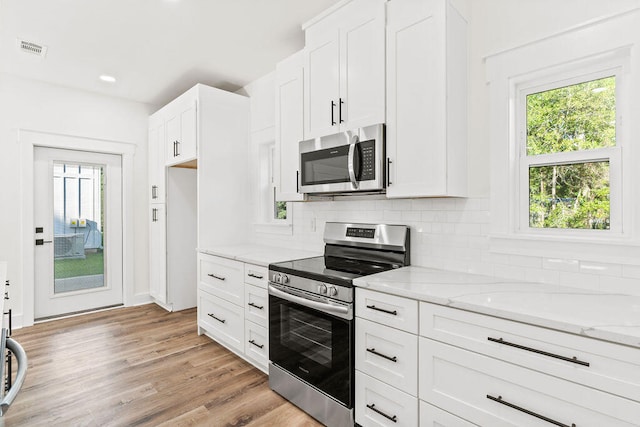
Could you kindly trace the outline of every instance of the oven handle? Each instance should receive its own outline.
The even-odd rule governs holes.
[[[15,399],[25,380],[27,368],[27,358],[26,353],[20,344],[16,341],[10,338],[6,338],[6,348],[12,352],[16,357],[18,365],[18,368],[15,380],[8,392],[0,402],[0,415],[4,415]]]
[[[275,287],[269,284],[268,289],[269,294],[306,307],[316,309],[322,312],[329,314],[348,320],[352,320],[353,316],[352,307],[327,303],[319,302],[307,299],[290,293]]]
[[[359,142],[359,138],[358,135],[352,135],[351,142],[349,146],[348,159],[348,171],[351,183],[354,189],[358,189],[358,183],[357,178],[355,172],[355,163],[356,147]]]

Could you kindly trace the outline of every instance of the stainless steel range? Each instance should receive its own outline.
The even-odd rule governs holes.
[[[323,256],[278,263],[269,264],[269,383],[271,388],[324,424],[337,427],[354,425],[354,296],[353,279],[363,276],[409,265],[410,253],[410,235],[408,226],[341,223],[326,223],[324,235],[325,249]]]

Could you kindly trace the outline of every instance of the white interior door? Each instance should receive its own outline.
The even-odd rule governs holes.
[[[40,319],[123,304],[122,243],[122,183],[121,156],[117,155],[59,149],[36,147],[34,159],[35,279],[34,318]]]

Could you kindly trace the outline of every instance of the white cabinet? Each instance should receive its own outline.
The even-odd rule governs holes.
[[[274,175],[276,190],[276,201],[299,201],[304,200],[304,195],[298,192],[299,188],[299,142],[303,140],[303,56],[301,51],[277,64],[276,73],[275,132],[276,130]]]
[[[418,418],[418,380],[417,376],[418,364],[418,301],[389,295],[373,291],[356,288],[355,365],[356,372],[355,383],[355,418],[357,423],[363,426],[416,426]]]
[[[198,259],[198,331],[219,342],[266,373],[268,369],[268,296],[267,292],[268,268],[221,257],[200,253]]]
[[[148,189],[149,193],[149,203],[164,203],[166,190],[165,175],[165,124],[163,121],[151,121],[150,119],[148,148],[149,174],[149,185]]]
[[[164,204],[151,204],[149,210],[149,269],[150,295],[157,301],[162,304],[167,304],[166,285],[166,213]]]
[[[228,244],[244,239],[242,232],[247,225],[247,158],[249,106],[247,97],[198,84],[153,114],[149,120],[150,235],[150,294],[158,304],[170,311],[186,309],[197,305],[197,248]],[[220,206],[220,200],[225,200],[224,206]]]
[[[165,148],[166,150],[166,164],[169,166],[195,160],[197,156],[197,101],[190,96],[185,99],[181,99],[167,111]]]
[[[387,50],[386,74],[387,108],[386,132],[388,167],[387,198],[399,198],[441,196],[465,196],[467,185],[467,33],[467,23],[464,0],[394,0],[388,3],[386,36]]]
[[[331,13],[305,27],[306,34],[304,74],[304,138],[307,139],[355,128],[384,122],[385,112],[385,92],[384,88],[385,50],[385,0],[354,0],[343,5]]]

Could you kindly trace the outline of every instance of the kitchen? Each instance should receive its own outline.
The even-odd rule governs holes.
[[[560,2],[471,1],[468,24],[468,110],[466,160],[466,197],[409,197],[389,198],[382,196],[349,197],[288,203],[286,220],[269,221],[264,201],[269,188],[264,177],[269,169],[270,147],[278,126],[275,95],[277,76],[275,71],[251,80],[238,92],[249,97],[250,118],[246,166],[249,194],[240,201],[246,204],[235,215],[245,226],[235,228],[237,240],[246,244],[284,248],[321,255],[324,249],[323,233],[326,222],[405,224],[411,228],[411,265],[490,276],[511,280],[570,286],[579,289],[637,296],[639,278],[638,228],[639,190],[631,184],[638,179],[633,167],[628,167],[622,192],[626,234],[623,239],[600,239],[593,246],[571,238],[521,239],[509,234],[511,195],[508,147],[502,140],[501,120],[507,120],[508,112],[495,116],[495,101],[503,98],[498,79],[526,73],[525,62],[516,48],[535,49],[537,44],[576,31],[580,31],[581,25],[615,21],[614,17],[639,7],[638,1],[590,2],[564,1]],[[135,232],[131,241],[125,305],[137,305],[149,302],[147,191],[147,117],[197,81],[156,101],[154,106],[45,83],[14,75],[7,64],[0,78],[0,110],[2,114],[2,138],[7,155],[2,157],[3,183],[20,176],[25,186],[28,179],[17,161],[22,155],[17,130],[23,129],[89,137],[106,140],[135,142],[138,150],[131,158],[133,205],[127,225]],[[2,234],[6,242],[21,242],[17,248],[6,244],[0,258],[8,262],[8,275],[12,282],[10,305],[13,309],[15,326],[29,326],[32,315],[24,301],[29,299],[30,268],[21,254],[31,248],[32,222],[27,223],[29,232],[25,233],[26,212],[24,202],[20,202],[25,213],[22,217],[3,209]],[[629,93],[637,93],[637,60],[631,48]],[[18,186],[2,185],[3,199],[21,201],[23,190]],[[637,150],[629,146],[623,158],[628,162],[638,157]],[[633,136],[639,131],[631,119],[626,132]],[[629,116],[637,115],[638,107],[628,100]],[[305,45],[300,31],[298,50]],[[294,53],[295,49],[279,57],[277,62]],[[216,244],[208,242],[198,247],[205,249]],[[589,57],[587,52],[577,52],[576,57]],[[632,45],[615,39],[616,46]],[[522,64],[523,68],[514,70],[513,64]],[[598,46],[598,53],[611,49]],[[298,23],[312,18],[313,14]]]

